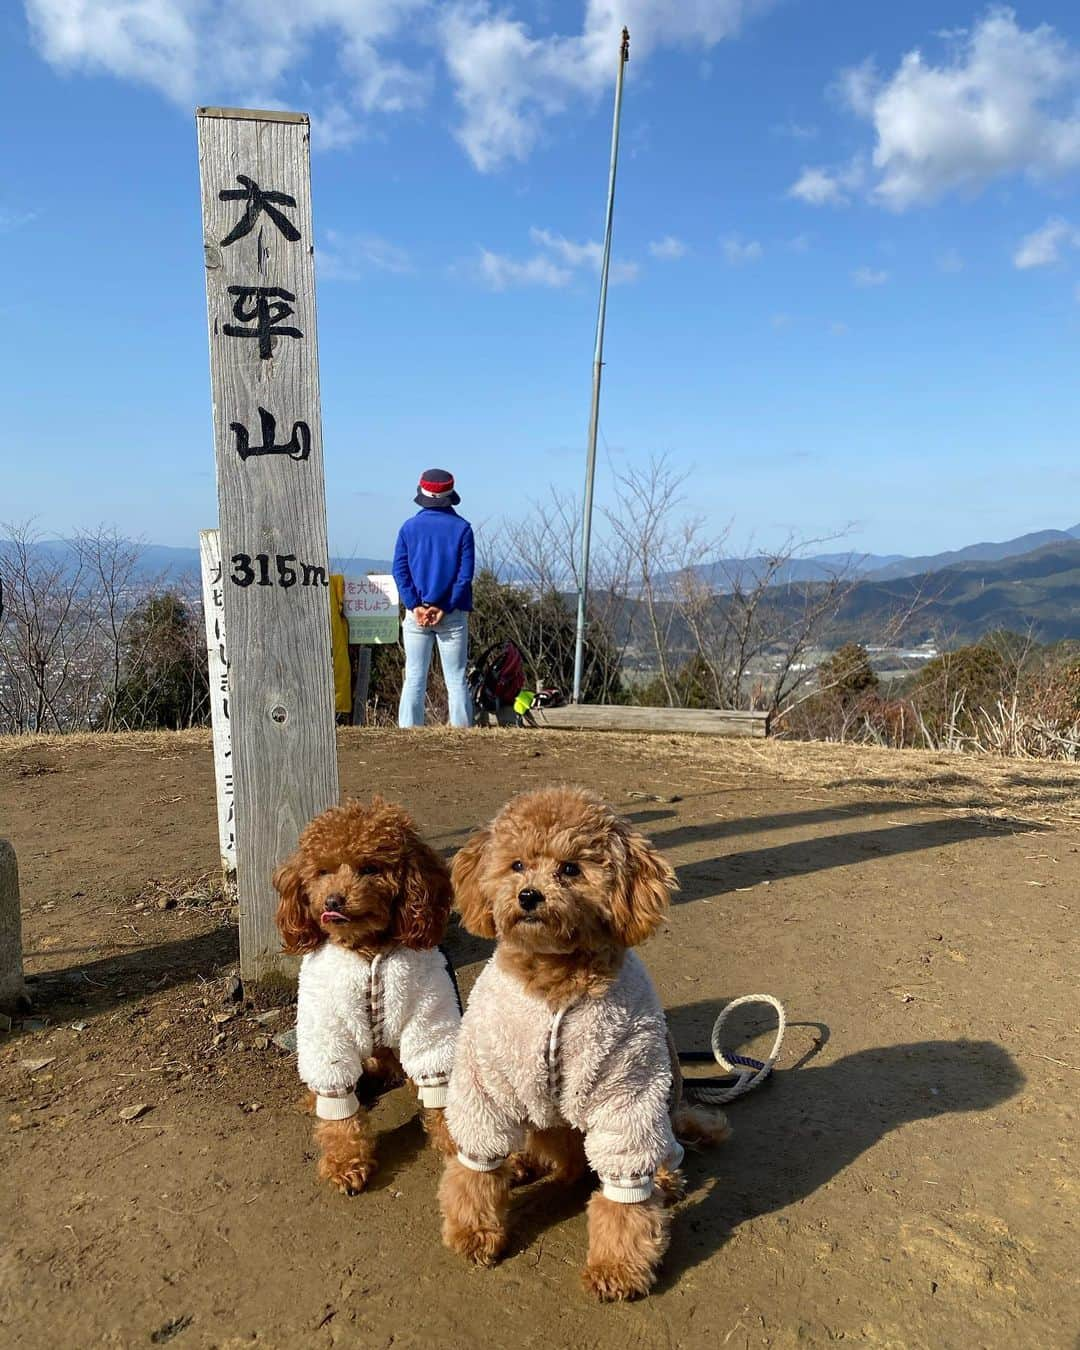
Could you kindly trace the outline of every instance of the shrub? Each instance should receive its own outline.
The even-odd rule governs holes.
[[[1021,639],[1009,633],[991,633],[975,644],[944,653],[927,663],[911,684],[910,697],[924,722],[931,742],[944,743],[951,737],[962,738],[976,736],[982,712],[994,710],[1001,701],[1016,691],[1028,649]]]
[[[176,593],[166,592],[148,597],[133,613],[125,631],[121,657],[120,679],[114,697],[102,711],[99,723],[123,729],[179,729],[205,723],[210,712],[205,641],[198,618]]]
[[[868,652],[862,644],[848,643],[840,648],[818,667],[818,686],[824,696],[831,696],[845,705],[853,702],[878,689],[879,679],[871,664]]]

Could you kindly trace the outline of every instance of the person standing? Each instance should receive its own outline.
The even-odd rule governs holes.
[[[424,725],[427,682],[433,648],[437,643],[449,701],[450,725],[460,728],[472,725],[472,707],[466,677],[468,642],[468,617],[471,610],[475,553],[472,526],[453,509],[461,502],[450,473],[435,468],[422,473],[414,501],[421,509],[403,524],[397,536],[392,570],[406,613],[403,628],[405,671],[399,708],[399,727],[415,727]]]

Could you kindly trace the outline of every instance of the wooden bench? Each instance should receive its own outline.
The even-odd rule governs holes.
[[[621,731],[669,733],[693,733],[725,736],[765,738],[769,732],[769,718],[767,713],[724,710],[581,704],[533,711],[539,726],[560,729]]]

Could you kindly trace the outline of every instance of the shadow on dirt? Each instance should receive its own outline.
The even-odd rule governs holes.
[[[47,1018],[54,1022],[74,1009],[89,1013],[105,1011],[127,1001],[138,999],[196,979],[211,977],[238,961],[238,932],[233,925],[221,925],[205,933],[151,946],[133,944],[110,956],[27,979],[32,1004],[29,1018]]]
[[[1033,822],[1007,821],[954,814],[932,820],[836,834],[719,855],[679,867],[680,892],[675,903],[727,893],[779,878],[796,877],[1005,833],[1035,832],[1044,828]],[[229,924],[195,936],[151,946],[132,944],[113,955],[33,979],[29,986],[33,1004],[32,1015],[57,1020],[73,1009],[94,1013],[192,980],[210,978],[238,960],[237,930]],[[684,826],[655,838],[661,848],[706,844],[734,833],[813,824],[886,809],[884,804],[867,803],[867,812],[858,806]],[[490,941],[473,937],[454,918],[446,941],[455,969],[477,965],[487,960],[494,947]],[[465,980],[462,992],[466,995],[472,979]],[[901,808],[887,804],[890,812]]]
[[[864,801],[764,816],[724,816],[704,825],[685,824],[673,829],[653,831],[650,836],[653,843],[665,850],[697,842],[702,838],[719,839],[731,836],[751,836],[758,833],[784,829],[794,829],[880,815],[896,816],[909,811],[927,810],[927,803],[900,801]],[[632,814],[630,818],[636,826],[639,822]]]
[[[928,821],[812,838],[758,849],[743,850],[680,866],[677,870],[682,893],[675,896],[675,904],[752,886],[767,880],[808,875],[827,870],[940,847],[993,835],[1037,832],[1044,828],[1032,822],[986,820],[976,817],[952,815]],[[729,822],[718,822],[716,826],[687,827],[679,842],[687,845],[725,836]],[[751,825],[755,831],[769,827],[759,819]],[[662,847],[669,847],[667,839],[655,840]],[[778,817],[781,827],[789,818]]]
[[[874,815],[897,815],[907,811],[927,810],[928,803],[913,801],[872,801],[868,800],[767,816],[723,816],[705,825],[677,824],[668,829],[652,828],[668,822],[679,822],[679,813],[669,807],[651,808],[614,804],[615,808],[636,828],[645,833],[661,849],[672,849],[701,839],[754,834],[758,832],[816,825]],[[437,833],[429,838],[448,862],[472,833],[471,828]],[[722,793],[710,792],[679,797],[680,802],[695,797],[722,797]]]
[[[661,1269],[658,1291],[674,1287],[687,1272],[722,1248],[736,1228],[749,1220],[788,1208],[824,1187],[892,1131],[914,1121],[955,1113],[988,1110],[1018,1093],[1026,1080],[1013,1058],[1002,1046],[990,1041],[926,1041],[859,1051],[819,1067],[800,1067],[819,1054],[830,1038],[824,1024],[802,1023],[817,1030],[814,1047],[795,1068],[779,1071],[767,1088],[729,1105],[734,1138],[714,1151],[688,1148],[684,1169],[692,1198],[680,1205],[674,1218],[671,1246]],[[582,1212],[597,1182],[591,1175],[569,1188],[542,1181],[517,1193],[512,1215],[511,1253],[520,1253],[543,1241],[544,1232]],[[710,1002],[674,1010],[670,1020],[681,1045],[686,1027],[712,1023],[723,1002]],[[887,1194],[890,1181],[883,1176],[880,1189]]]
[[[918,785],[925,808],[946,803],[967,810],[999,810],[1003,807],[1002,793],[995,793],[996,783],[988,783],[976,773],[971,775],[955,772],[937,772],[929,768]],[[1065,771],[1058,777],[1042,774],[1004,773],[999,781],[1004,788],[1032,788],[1037,795],[1025,801],[1012,794],[1011,809],[1020,810],[1046,803],[1071,802],[1076,799],[1076,779]],[[904,777],[875,776],[856,780],[859,788],[902,792],[913,787],[912,779]],[[940,795],[935,799],[935,788],[967,788],[971,794],[962,802],[953,797]],[[823,780],[819,785],[822,790],[849,790],[854,785],[849,779]]]
[[[777,1072],[769,1088],[737,1101],[728,1108],[735,1136],[716,1152],[688,1152],[685,1170],[691,1190],[717,1177],[707,1194],[682,1206],[674,1224],[672,1243],[661,1278],[661,1288],[673,1285],[683,1274],[723,1246],[734,1229],[746,1221],[787,1208],[818,1191],[899,1126],[952,1113],[988,1110],[1018,1093],[1026,1080],[1011,1055],[995,1042],[962,1040],[917,1042],[858,1051],[827,1064]],[[710,1024],[722,1004],[711,1002],[677,1010],[671,1019],[675,1025]]]

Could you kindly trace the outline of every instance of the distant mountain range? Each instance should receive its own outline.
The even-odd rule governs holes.
[[[838,553],[795,559],[778,574],[769,602],[779,610],[790,604],[794,616],[804,603],[803,589],[787,591],[791,584],[824,581],[840,572],[857,578],[845,595],[827,636],[829,644],[847,641],[876,642],[895,617],[914,606],[913,617],[899,637],[905,644],[928,640],[949,645],[972,642],[995,627],[1028,632],[1041,642],[1080,637],[1080,525],[1067,530],[1038,531],[1003,542],[987,542],[924,557]],[[198,549],[144,544],[138,569],[144,578],[166,577],[193,591],[199,568]],[[722,606],[733,577],[741,572],[744,582],[768,564],[764,557],[719,560],[699,570]],[[390,570],[387,558],[332,558],[333,570],[352,574]],[[33,546],[44,553],[62,557],[71,546],[53,539]],[[641,619],[635,598],[627,597],[623,619],[634,630]],[[677,619],[671,631],[674,647],[682,646]]]
[[[1066,530],[1045,530],[1029,533],[1008,541],[979,543],[954,551],[919,557],[904,557],[882,561],[880,565],[863,571],[869,579],[882,580],[935,572],[961,564],[999,561],[1022,556],[1045,548],[1050,545],[1080,540],[1080,524]]]
[[[923,556],[861,554],[853,551],[818,554],[790,559],[775,572],[774,583],[778,585],[830,579],[841,574],[872,580],[887,580],[936,572],[961,563],[997,561],[1023,555],[1051,544],[1080,539],[1080,524],[1067,530],[1044,530],[1023,535],[1007,541],[977,543],[958,550]],[[730,591],[737,580],[746,585],[767,572],[772,565],[767,555],[752,555],[747,557],[721,559],[690,570],[711,589],[721,593]],[[664,575],[663,580],[670,584],[677,574]]]
[[[896,578],[863,577],[846,590],[834,617],[822,631],[819,643],[834,648],[846,642],[879,643],[887,637],[908,646],[928,641],[942,648],[974,643],[991,630],[1002,629],[1028,634],[1043,644],[1080,636],[1080,539],[1069,537],[1019,556],[987,561],[967,561],[937,570]],[[807,602],[806,585],[796,587],[777,585],[767,592],[770,609],[778,616],[788,615],[796,626]],[[645,607],[630,599],[623,610],[622,624],[629,624],[630,645],[649,645]],[[660,623],[668,630],[673,653],[692,650],[691,636],[677,613],[668,627],[669,602],[661,602]],[[728,603],[726,595],[717,591],[712,603],[719,608]],[[900,631],[894,631],[897,619],[910,611],[911,616]],[[620,638],[628,636],[625,627],[620,625]],[[810,582],[811,591],[820,583]]]
[[[882,581],[932,573],[970,562],[991,562],[1022,556],[1052,544],[1080,540],[1080,524],[1066,530],[1042,530],[1001,542],[981,542],[953,551],[923,556],[863,554],[853,551],[817,554],[791,559],[775,573],[776,585],[829,579],[841,573],[867,580]],[[198,548],[142,544],[138,570],[142,576],[156,577],[163,575],[177,577],[200,570]],[[763,573],[771,564],[766,554],[737,558],[725,558],[691,569],[711,588],[719,592],[730,591],[734,577],[746,581]],[[387,558],[335,556],[330,560],[334,572],[357,573],[389,571],[391,563]],[[33,547],[44,554],[63,555],[71,550],[66,540],[41,540]],[[504,575],[513,580],[514,568],[506,567]],[[671,581],[676,574],[667,574],[666,580]]]
[[[1080,637],[1080,537],[1073,533],[1051,532],[1055,541],[1019,555],[987,560],[972,560],[969,550],[960,551],[967,558],[952,565],[897,577],[866,577],[855,584],[843,601],[829,632],[831,641],[874,641],[891,619],[915,604],[913,616],[901,635],[908,644],[931,639],[947,647],[976,641],[988,631],[1001,629],[1030,634],[1042,643]]]
[[[198,576],[200,571],[200,555],[197,547],[175,547],[143,543],[136,570],[142,579],[166,578],[177,581]],[[335,557],[331,559],[331,571],[350,574],[365,574],[369,572],[389,572],[391,564],[389,559],[361,557]],[[56,539],[39,541],[32,546],[37,553],[49,556],[62,557],[70,555],[71,547],[67,541]],[[5,542],[0,539],[0,554],[4,552]]]

